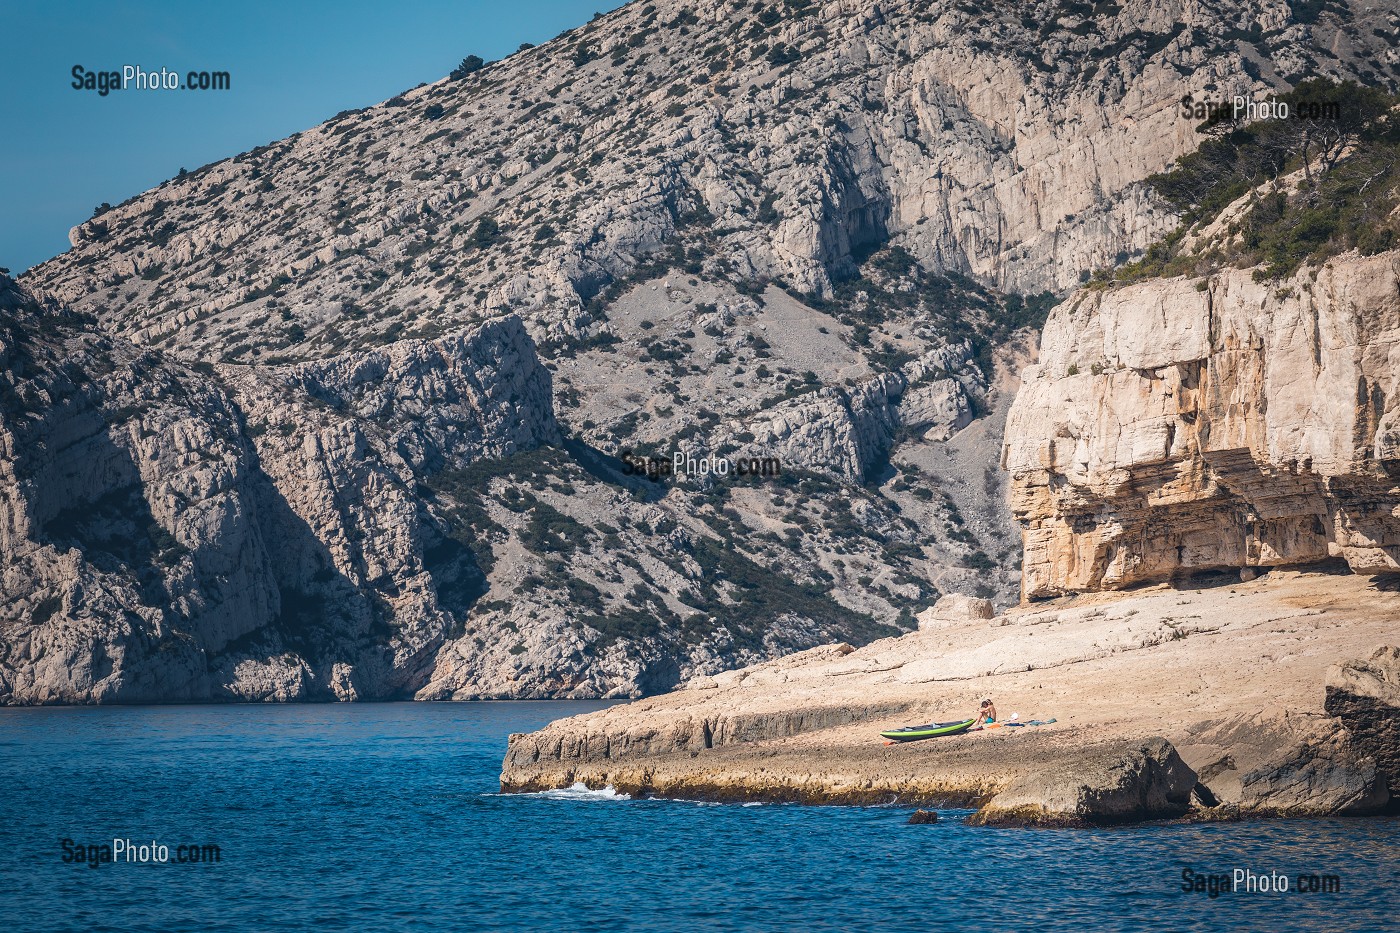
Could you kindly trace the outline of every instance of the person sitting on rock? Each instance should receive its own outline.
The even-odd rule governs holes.
[[[982,700],[977,720],[974,726],[989,725],[995,723],[997,715],[995,705],[990,697]]]

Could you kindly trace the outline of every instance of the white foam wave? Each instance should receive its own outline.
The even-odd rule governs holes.
[[[527,795],[546,799],[584,801],[623,800],[628,800],[632,799],[630,795],[625,793],[619,793],[612,785],[608,785],[601,789],[591,789],[581,782],[577,782],[567,788],[553,789]]]

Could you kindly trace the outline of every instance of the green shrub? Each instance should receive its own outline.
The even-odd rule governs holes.
[[[1216,134],[1166,172],[1149,177],[1148,183],[1182,218],[1182,227],[1149,249],[1140,261],[1119,269],[1114,278],[1123,283],[1160,275],[1188,274],[1205,275],[1225,262],[1257,266],[1256,279],[1276,279],[1290,275],[1306,262],[1319,262],[1353,248],[1367,254],[1393,248],[1398,236],[1393,215],[1400,201],[1400,120],[1393,111],[1400,97],[1351,83],[1314,79],[1277,98],[1296,113],[1302,108],[1332,108],[1335,115],[1317,119],[1270,119],[1243,126],[1217,120],[1204,123],[1200,130]],[[1301,170],[1305,176],[1295,192],[1271,191],[1258,195],[1239,224],[1240,244],[1215,255],[1182,254],[1181,246],[1189,229],[1209,223],[1229,204],[1285,174]]]
[[[48,622],[62,607],[62,597],[57,595],[50,595],[43,598],[37,603],[32,612],[30,621],[33,626],[41,626]]]
[[[792,46],[777,43],[768,50],[766,58],[770,65],[777,67],[797,62],[802,58],[800,52]]]
[[[500,228],[497,222],[490,216],[483,216],[479,220],[471,236],[471,242],[476,246],[482,248],[492,245],[500,239]]]
[[[465,57],[459,64],[450,74],[450,78],[454,80],[461,80],[476,72],[481,70],[485,65],[484,59],[477,55],[472,54]]]

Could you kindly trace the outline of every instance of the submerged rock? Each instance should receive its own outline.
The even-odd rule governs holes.
[[[968,820],[974,825],[999,826],[1074,826],[1119,824],[1179,816],[1187,811],[1197,776],[1167,740],[1156,737],[1144,740],[1124,742],[1089,752],[1078,767],[1059,767],[1019,777]]]

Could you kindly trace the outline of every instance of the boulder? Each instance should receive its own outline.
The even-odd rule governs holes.
[[[943,596],[931,607],[918,614],[917,619],[920,630],[938,628],[941,623],[992,619],[995,614],[993,605],[990,600],[959,594],[948,594]]]
[[[1377,649],[1367,661],[1351,660],[1328,668],[1324,708],[1344,724],[1357,748],[1374,759],[1376,768],[1387,781],[1392,792],[1400,791],[1400,647],[1384,646]]]
[[[1202,785],[1219,806],[1247,815],[1295,817],[1367,814],[1384,809],[1390,796],[1372,758],[1359,748],[1337,720],[1320,714],[1274,710],[1203,722],[1192,727],[1179,747],[1182,757],[1197,772]]]
[[[921,809],[917,809],[911,813],[907,822],[913,825],[928,824],[937,823],[939,818],[937,811]]]
[[[969,819],[971,824],[993,826],[1077,826],[1118,824],[1181,816],[1187,811],[1197,779],[1196,773],[1185,763],[1170,742],[1160,736],[1141,740],[1130,740],[1091,750],[1070,768],[1062,764],[1054,769],[1027,774],[1015,780]]]

